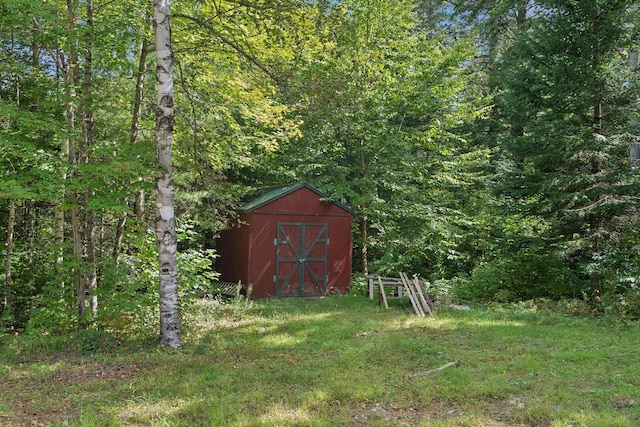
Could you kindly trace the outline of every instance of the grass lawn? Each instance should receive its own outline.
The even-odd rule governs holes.
[[[125,342],[117,345],[98,336],[95,341],[62,341],[49,337],[0,337],[0,425],[14,426],[55,425],[100,426],[404,426],[640,426],[640,327],[550,313],[528,307],[461,310],[440,309],[436,318],[419,318],[399,304],[386,311],[364,297],[338,296],[321,299],[273,299],[218,306],[204,300],[183,313],[183,352],[169,352],[150,344]],[[461,364],[422,376],[411,376],[458,360]]]

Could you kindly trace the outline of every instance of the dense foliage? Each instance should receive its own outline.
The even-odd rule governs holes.
[[[635,318],[640,317],[640,239],[637,223],[639,173],[629,156],[638,148],[638,5],[630,0],[495,0],[450,2],[434,0],[250,1],[225,0],[208,2],[186,1],[174,4],[173,25],[176,118],[173,150],[178,209],[180,283],[183,302],[208,293],[214,273],[215,238],[244,195],[264,186],[305,180],[354,209],[354,274],[411,272],[429,279],[436,290],[463,299],[510,301],[542,297],[587,299],[596,308]],[[63,332],[80,327],[123,330],[138,322],[150,326],[157,316],[157,255],[154,243],[152,190],[157,174],[154,158],[155,109],[152,5],[129,0],[66,2],[7,0],[0,7],[0,245],[4,254],[2,324],[5,329]]]

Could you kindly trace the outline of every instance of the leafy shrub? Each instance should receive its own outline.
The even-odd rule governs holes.
[[[48,334],[61,335],[74,331],[77,327],[78,323],[77,311],[71,300],[69,295],[62,293],[58,286],[47,286],[48,292],[41,295],[36,298],[36,306],[30,314],[25,330],[26,334],[35,335],[44,333]]]
[[[86,329],[78,332],[76,339],[76,347],[79,353],[86,355],[88,355],[111,350],[115,347],[116,343],[112,335],[96,329]]]
[[[530,248],[492,261],[479,266],[474,269],[469,279],[461,282],[455,293],[464,298],[485,301],[507,302],[527,300],[538,298],[546,298],[557,299],[580,296],[585,289],[585,285],[581,282],[560,253],[550,251],[546,251],[541,248]]]
[[[350,284],[348,292],[350,295],[367,296],[367,280],[364,275],[360,274],[354,274],[354,275]]]
[[[623,294],[621,300],[621,306],[622,314],[632,320],[640,320],[640,290],[637,286],[636,288],[630,289]]]
[[[607,292],[597,301],[602,312],[608,314],[621,318],[623,320],[640,320],[640,288],[635,277],[625,277],[617,280],[613,289]]]

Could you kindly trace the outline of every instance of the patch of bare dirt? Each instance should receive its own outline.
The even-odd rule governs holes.
[[[84,382],[105,381],[124,380],[133,378],[137,376],[143,368],[139,365],[134,364],[110,363],[103,363],[94,362],[62,370],[53,374],[51,380],[55,383],[66,385],[73,384],[80,384]]]
[[[50,425],[55,422],[67,422],[79,417],[81,413],[75,402],[68,398],[65,389],[70,386],[79,387],[87,386],[89,390],[94,383],[125,381],[133,379],[144,370],[153,369],[153,367],[134,363],[115,363],[103,361],[92,361],[73,365],[63,364],[52,368],[51,372],[36,376],[28,377],[23,374],[14,376],[7,381],[0,381],[0,426],[30,427]]]
[[[442,402],[433,406],[421,408],[413,407],[398,407],[392,404],[386,404],[363,402],[352,410],[353,414],[350,426],[412,426],[423,423],[433,422],[439,420],[453,419],[470,415],[465,413],[461,408],[450,402]],[[513,407],[520,407],[521,400],[516,397],[507,401],[501,402],[501,409],[496,408],[495,414],[484,414],[493,419],[477,423],[475,427],[514,427],[513,423],[506,420]],[[527,423],[526,427],[547,427],[546,424],[535,425]]]

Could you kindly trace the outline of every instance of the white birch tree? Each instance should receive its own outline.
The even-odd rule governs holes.
[[[157,235],[159,262],[160,329],[160,343],[174,349],[181,348],[177,272],[177,240],[174,204],[174,192],[172,156],[173,127],[175,119],[173,92],[173,57],[171,37],[171,0],[154,0],[156,71],[158,90],[156,117],[157,160],[160,168],[156,184],[157,206]]]

